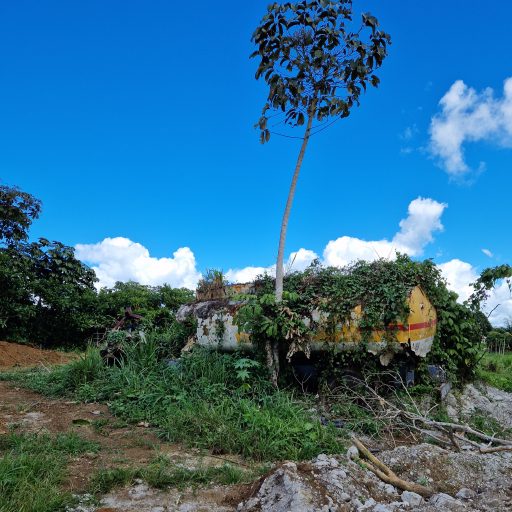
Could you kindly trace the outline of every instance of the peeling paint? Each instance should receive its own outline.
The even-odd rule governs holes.
[[[396,342],[387,340],[385,331],[373,331],[367,347],[368,352],[380,357],[381,364],[388,366],[395,354],[409,348],[419,357],[424,357],[430,352],[437,326],[437,313],[421,288],[417,286],[411,290],[408,300],[410,311],[407,323],[394,325]],[[197,320],[196,340],[198,345],[230,351],[242,348],[253,349],[249,333],[239,331],[233,319],[242,302],[226,299],[217,299],[207,300],[181,306],[177,313],[177,320],[182,321],[193,315]],[[351,313],[349,320],[337,324],[333,332],[328,326],[329,314],[314,309],[309,317],[303,318],[307,326],[313,325],[314,333],[310,346],[312,352],[320,352],[330,350],[339,351],[354,350],[362,339],[359,323],[362,316],[361,306],[357,306]],[[250,284],[236,286],[237,294],[250,289]],[[224,297],[232,293],[224,291]]]

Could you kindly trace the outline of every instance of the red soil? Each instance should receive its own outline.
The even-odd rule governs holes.
[[[77,355],[49,350],[43,350],[26,345],[9,342],[0,341],[0,369],[4,369],[20,367],[28,367],[42,365],[47,365],[64,364],[77,357]]]

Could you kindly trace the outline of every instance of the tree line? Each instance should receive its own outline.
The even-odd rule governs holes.
[[[43,346],[82,346],[93,333],[110,328],[124,312],[125,308],[130,307],[143,317],[142,324],[152,329],[166,330],[173,328],[175,321],[174,313],[180,305],[193,299],[193,292],[186,289],[177,289],[167,285],[152,287],[133,282],[117,283],[113,288],[95,289],[97,279],[94,271],[75,257],[74,249],[60,242],[41,238],[36,241],[29,241],[29,231],[32,224],[41,214],[41,201],[16,187],[0,185],[0,339],[33,343]]]

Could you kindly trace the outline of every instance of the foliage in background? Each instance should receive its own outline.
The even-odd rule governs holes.
[[[29,193],[21,191],[19,188],[0,185],[0,244],[12,245],[27,240],[28,236],[28,230],[32,222],[39,217],[41,209],[41,202]]]
[[[498,354],[488,353],[483,358],[477,374],[480,379],[486,382],[490,385],[508,392],[512,392],[512,352],[504,354]]]
[[[123,316],[125,308],[131,307],[144,317],[143,327],[171,340],[171,345],[187,336],[187,327],[177,323],[174,314],[179,306],[194,299],[191,290],[173,288],[168,285],[153,287],[132,283],[117,283],[113,288],[96,291],[94,284],[97,279],[93,271],[75,257],[73,248],[56,241],[51,242],[43,237],[34,242],[28,242],[28,232],[32,221],[38,217],[41,209],[40,201],[19,189],[2,185],[0,189],[0,339],[31,342],[45,346],[63,345],[82,346],[91,334],[112,327],[117,319]]]

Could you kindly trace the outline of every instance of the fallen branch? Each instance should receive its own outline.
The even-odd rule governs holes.
[[[402,407],[394,401],[385,398],[364,380],[358,380],[358,386],[344,386],[346,395],[353,397],[360,404],[368,410],[379,420],[388,426],[388,430],[392,433],[394,429],[405,430],[411,432],[418,432],[424,436],[428,436],[436,442],[447,448],[451,447],[457,451],[461,451],[461,441],[472,446],[481,453],[492,453],[492,451],[485,452],[481,449],[488,449],[496,445],[503,446],[504,449],[494,451],[512,451],[512,440],[498,438],[475,429],[466,424],[432,420],[421,412],[405,385],[403,387],[413,410],[408,410]],[[473,436],[476,440],[468,439],[465,435]],[[481,446],[486,443],[490,446]],[[403,397],[396,397],[401,399],[403,402]]]
[[[429,497],[433,495],[434,491],[422,485],[404,480],[399,477],[387,466],[369,451],[366,447],[360,440],[353,436],[352,441],[357,448],[362,457],[368,461],[365,464],[367,468],[383,481],[396,487],[404,491],[414,492],[424,497]]]
[[[485,454],[506,451],[512,451],[512,445],[508,446],[500,446],[496,447],[480,448],[480,453]]]

